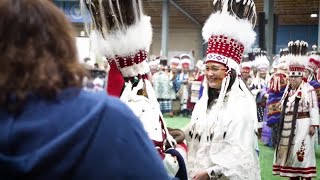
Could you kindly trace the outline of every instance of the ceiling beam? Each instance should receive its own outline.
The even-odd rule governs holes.
[[[186,16],[197,25],[200,27],[202,27],[202,23],[201,23],[196,19],[188,12],[185,10],[173,0],[169,0],[169,1],[172,5]]]

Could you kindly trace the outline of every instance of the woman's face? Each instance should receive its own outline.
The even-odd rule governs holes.
[[[258,70],[260,71],[259,72],[260,78],[265,79],[266,78],[267,70],[268,72],[267,68],[263,68]]]
[[[177,74],[177,66],[173,65],[171,67],[171,72],[175,74],[176,72]]]
[[[302,82],[302,77],[300,76],[291,76],[290,78],[289,76],[289,81],[291,86],[293,89],[297,89],[300,85]]]
[[[308,78],[311,73],[310,70],[306,69],[304,71],[304,77],[307,78]]]
[[[246,80],[249,79],[250,75],[250,73],[246,71],[242,71],[241,74],[242,78]]]
[[[212,88],[219,90],[221,89],[222,80],[223,80],[226,75],[226,72],[227,68],[223,65],[219,63],[212,62],[208,62],[207,64],[206,62],[206,69],[205,74],[208,84],[209,87]]]

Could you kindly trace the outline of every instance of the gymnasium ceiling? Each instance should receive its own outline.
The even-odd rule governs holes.
[[[312,18],[309,16],[313,13],[319,14],[319,6],[320,0],[274,0],[274,13],[279,15],[279,25],[317,25],[320,20],[317,18]],[[202,24],[205,22],[211,12],[213,0],[172,0],[182,8],[198,21]],[[182,13],[178,9],[169,2],[169,24],[170,28],[185,28],[200,27],[197,25]],[[145,12],[148,15],[152,17],[152,23],[154,27],[161,27],[162,0],[143,0]],[[263,12],[264,0],[254,0],[257,8],[257,12]]]

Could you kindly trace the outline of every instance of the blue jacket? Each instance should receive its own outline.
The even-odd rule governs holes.
[[[134,115],[132,111],[118,100],[107,96],[105,92],[95,93],[85,91],[77,89],[68,89],[58,95],[54,101],[48,101],[36,96],[30,96],[21,115],[17,116],[10,114],[3,109],[0,109],[0,180],[13,179],[31,179],[35,180],[39,179],[53,180],[70,179],[85,180],[90,179],[94,180],[107,179],[117,180],[128,179],[144,179],[162,180],[169,179],[161,160],[152,143],[149,139],[140,122]]]

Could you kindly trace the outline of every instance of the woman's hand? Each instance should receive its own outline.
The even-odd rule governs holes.
[[[316,131],[314,126],[310,126],[309,129],[309,135],[312,136],[314,135]]]
[[[196,174],[197,175],[193,177],[193,180],[210,180],[210,178],[207,172],[208,171],[202,170],[204,171],[200,171]]]

